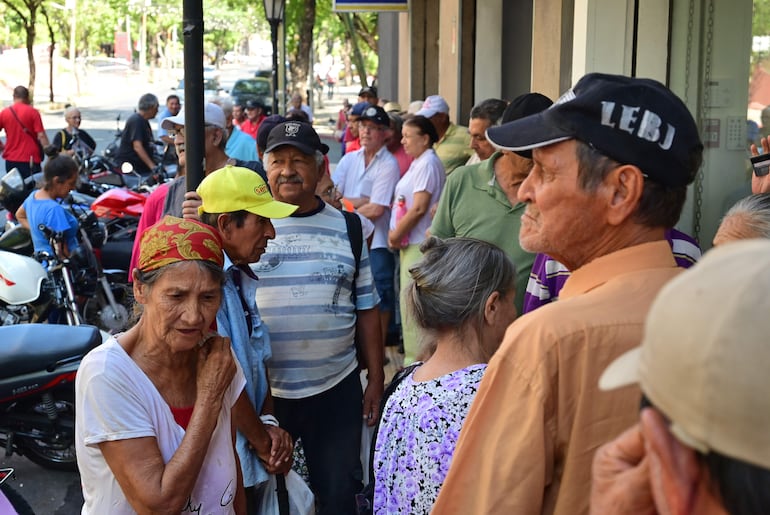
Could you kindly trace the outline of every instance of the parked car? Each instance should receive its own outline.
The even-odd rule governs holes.
[[[204,78],[204,101],[205,101],[213,97],[223,96],[224,91],[217,78]],[[181,79],[177,87],[176,88],[172,88],[179,97],[181,102],[184,103],[184,79]]]
[[[253,77],[236,80],[229,93],[234,104],[244,104],[249,100],[256,100],[265,105],[267,114],[270,114],[272,103],[272,83],[269,78],[261,77]]]

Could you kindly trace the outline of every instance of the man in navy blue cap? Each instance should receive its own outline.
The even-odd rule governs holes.
[[[518,199],[526,204],[518,239],[523,249],[553,256],[571,271],[558,300],[519,318],[510,326],[498,351],[493,356],[462,430],[451,467],[432,513],[465,513],[588,514],[591,463],[594,451],[636,422],[640,392],[635,388],[599,393],[598,378],[611,361],[641,343],[643,323],[653,299],[664,284],[680,272],[663,233],[678,221],[689,185],[700,167],[703,148],[695,121],[681,100],[657,81],[600,74],[588,74],[546,111],[488,130],[488,136],[501,148],[518,152],[532,150],[534,166],[519,188]]]

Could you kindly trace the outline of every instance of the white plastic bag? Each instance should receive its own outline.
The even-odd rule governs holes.
[[[285,477],[286,486],[289,496],[289,501],[290,515],[315,515],[314,494],[308,486],[303,480],[293,469]],[[264,515],[279,515],[278,499],[276,491],[277,484],[275,475],[271,475],[268,481],[267,481],[260,486],[261,499],[260,504],[259,514]]]

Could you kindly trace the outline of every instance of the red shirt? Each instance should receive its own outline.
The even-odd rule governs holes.
[[[17,102],[0,112],[0,130],[5,130],[6,140],[2,156],[6,161],[29,162],[31,156],[33,163],[40,163],[41,161],[37,144],[37,134],[44,131],[43,125],[39,112],[30,105],[22,102]],[[32,134],[28,134],[22,129],[23,124]],[[10,110],[12,107],[19,121]]]
[[[267,116],[263,114],[259,116],[256,122],[252,122],[251,120],[247,119],[241,124],[239,128],[244,132],[256,140],[256,137],[259,126],[266,117]]]

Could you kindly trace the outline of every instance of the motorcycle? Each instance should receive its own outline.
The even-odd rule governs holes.
[[[74,380],[80,362],[87,352],[102,343],[102,335],[96,327],[84,325],[74,327],[45,324],[26,324],[0,328],[0,364],[0,443],[5,449],[5,455],[10,456],[15,453],[26,457],[36,464],[51,469],[73,471],[77,469],[75,446]]]
[[[22,496],[14,489],[10,485],[10,479],[16,479],[14,468],[2,468],[0,471],[0,513],[8,515],[34,515],[34,511]]]
[[[127,325],[129,316],[127,308],[130,298],[126,272],[122,270],[103,270],[96,252],[104,241],[104,229],[91,211],[82,210],[79,214],[75,203],[70,206],[78,220],[80,249],[69,257],[62,257],[55,251],[53,255],[46,252],[35,253],[33,257],[0,250],[0,325],[4,326],[47,321],[72,325],[79,325],[85,321],[109,331],[118,331]],[[38,228],[48,239],[53,249],[61,247],[63,234],[52,231],[42,223]]]
[[[58,321],[71,325],[80,325],[81,317],[77,307],[74,290],[72,272],[73,264],[69,258],[60,259],[56,254],[52,255],[46,252],[40,252],[31,257],[0,250],[0,325],[4,326],[40,322],[47,320]],[[53,247],[57,244],[56,235],[52,234]],[[51,233],[46,226],[41,227]]]

